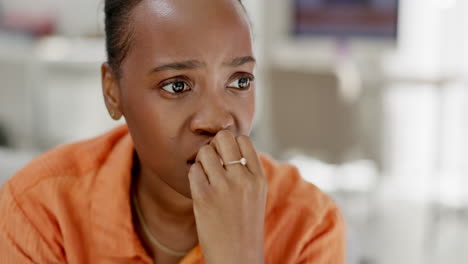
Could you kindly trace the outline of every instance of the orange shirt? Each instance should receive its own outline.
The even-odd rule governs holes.
[[[88,263],[153,263],[145,252],[134,229],[129,198],[134,147],[127,127],[123,125],[102,136],[82,142],[60,146],[34,160],[3,185],[0,191],[0,263],[36,263],[40,264],[59,263],[81,264]],[[262,166],[267,177],[269,186],[266,211],[264,249],[265,263],[295,264],[320,263],[340,264],[345,262],[345,231],[343,218],[335,203],[313,185],[306,182],[301,178],[296,168],[286,164],[280,164],[265,156],[260,154]],[[185,264],[200,264],[204,263],[200,246],[196,246],[180,263]]]

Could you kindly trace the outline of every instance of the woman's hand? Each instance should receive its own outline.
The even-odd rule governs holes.
[[[264,224],[267,190],[267,183],[255,150],[253,144],[247,136],[234,137],[230,131],[220,131],[214,138],[210,145],[203,146],[197,154],[196,163],[190,168],[189,177],[199,240],[207,264],[226,264],[235,263],[256,264],[263,263],[263,246]],[[227,162],[240,160],[243,156],[247,161],[246,167],[239,163],[227,165]],[[221,164],[220,158],[225,165]]]

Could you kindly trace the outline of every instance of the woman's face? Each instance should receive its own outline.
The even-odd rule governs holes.
[[[131,26],[133,43],[121,68],[122,74],[118,84],[117,101],[118,111],[124,115],[140,159],[142,170],[156,175],[181,194],[190,197],[189,182],[187,176],[189,168],[199,148],[210,141],[219,130],[229,130],[235,135],[249,135],[252,126],[255,104],[255,86],[253,82],[253,74],[255,63],[252,47],[251,31],[245,12],[237,0],[143,0],[132,12]]]

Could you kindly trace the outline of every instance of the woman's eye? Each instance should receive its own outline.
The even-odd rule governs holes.
[[[188,89],[188,85],[184,82],[181,81],[177,81],[166,85],[162,87],[162,89],[170,93],[176,94],[184,92]]]
[[[252,78],[248,77],[242,77],[237,79],[228,85],[228,87],[232,88],[243,89],[248,89],[252,80]]]

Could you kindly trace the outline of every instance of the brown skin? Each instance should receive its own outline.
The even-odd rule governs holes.
[[[106,105],[115,120],[124,115],[134,142],[140,168],[136,190],[142,212],[151,231],[166,246],[179,251],[188,251],[200,242],[207,264],[230,263],[263,263],[263,227],[267,185],[253,145],[248,137],[251,131],[255,105],[255,86],[253,80],[248,85],[248,79],[252,78],[255,65],[253,58],[251,30],[245,12],[236,0],[145,0],[132,11],[133,44],[121,67],[121,78],[117,79],[107,64],[102,65],[102,83]],[[149,242],[144,234],[139,234],[144,245],[158,264],[178,263],[180,258],[171,256],[159,250]],[[224,166],[219,162],[237,160],[243,155],[247,159],[247,167],[238,164]],[[196,163],[192,165],[187,161],[196,159]]]

